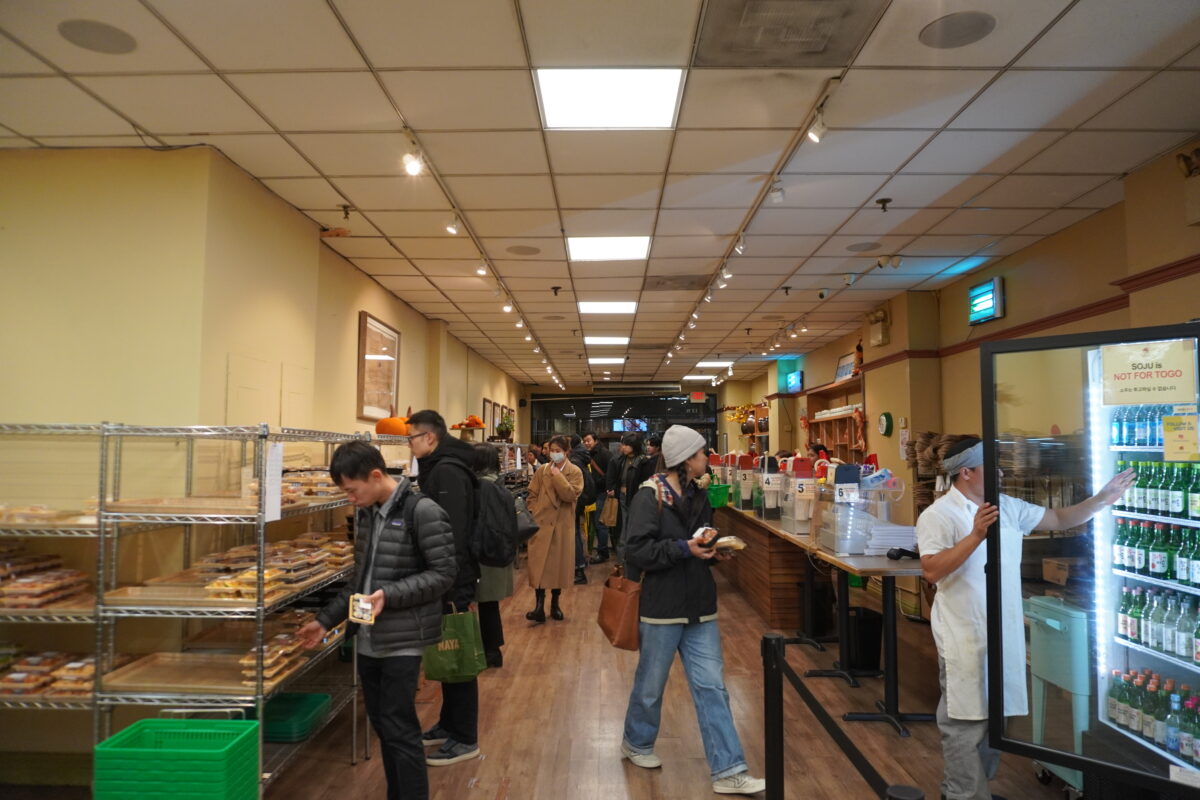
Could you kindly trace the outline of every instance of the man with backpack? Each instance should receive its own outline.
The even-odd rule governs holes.
[[[591,455],[578,434],[572,434],[570,438],[571,450],[567,459],[582,471],[584,481],[583,490],[576,505],[576,524],[575,585],[587,584],[586,568],[587,564],[586,549],[583,539],[581,522],[585,513],[585,509],[596,502],[596,482],[591,467]]]
[[[611,456],[606,446],[602,444],[594,432],[589,431],[582,436],[583,446],[589,451],[590,461],[589,465],[590,475],[596,487],[596,509],[591,519],[596,531],[596,553],[590,561],[593,565],[609,561],[610,532],[607,526],[601,521],[608,495],[606,490],[607,474],[611,460]]]
[[[477,606],[486,661],[489,667],[503,667],[502,647],[504,643],[503,625],[499,607],[500,601],[512,595],[514,588],[514,563],[518,546],[515,499],[500,480],[498,448],[491,443],[476,443],[474,447],[475,455],[474,470],[479,480],[478,513],[472,545],[473,556],[480,566],[480,578],[477,591]]]
[[[456,571],[454,540],[447,514],[435,503],[417,493],[407,478],[392,479],[378,450],[365,442],[355,441],[338,446],[331,459],[330,476],[356,508],[355,567],[343,591],[298,632],[308,648],[316,648],[328,631],[348,618],[350,594],[363,593],[371,600],[374,622],[371,626],[347,626],[358,641],[358,668],[367,713],[380,739],[389,800],[428,798],[428,777],[420,723],[415,704],[423,648],[441,640],[442,597],[454,583]]]
[[[444,597],[443,612],[447,614],[467,612],[476,598],[476,585],[479,575],[478,564],[471,554],[471,542],[477,515],[476,499],[478,484],[473,468],[475,454],[471,444],[449,436],[444,418],[434,410],[421,410],[409,417],[410,448],[417,461],[417,477],[422,493],[436,502],[448,515],[453,533],[458,573],[450,592]],[[443,766],[478,757],[478,678],[458,683],[442,683],[442,706],[439,722],[421,736],[425,745],[440,747],[426,758],[429,766]]]

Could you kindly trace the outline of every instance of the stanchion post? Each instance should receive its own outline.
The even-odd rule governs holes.
[[[764,745],[766,761],[765,773],[766,787],[766,800],[784,800],[784,755],[783,676],[782,667],[785,657],[785,638],[778,633],[766,633],[762,639],[764,716]]]

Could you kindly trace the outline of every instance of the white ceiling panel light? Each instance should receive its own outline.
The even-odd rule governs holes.
[[[683,79],[683,69],[537,69],[535,73],[544,126],[548,129],[665,129],[674,127]]]
[[[626,345],[630,342],[630,337],[587,336],[585,336],[584,341],[586,345]]]
[[[734,361],[701,361],[696,364],[696,368],[721,368],[733,366]]]
[[[686,375],[682,377],[682,380],[687,381],[711,381],[716,376],[710,375]]]
[[[647,258],[650,246],[650,236],[624,236],[596,237],[567,237],[568,258],[572,261],[607,261],[638,260]]]
[[[579,314],[635,314],[638,306],[637,301],[578,301],[578,310]]]
[[[619,365],[625,363],[625,357],[610,358],[606,357],[602,358],[597,358],[593,357],[588,359],[588,364],[596,364],[600,365],[605,364],[612,364]]]

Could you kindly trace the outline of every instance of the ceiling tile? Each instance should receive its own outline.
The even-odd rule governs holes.
[[[452,216],[449,212],[429,211],[369,211],[366,215],[385,235],[393,237],[435,237],[444,236],[452,238],[445,230],[445,226]],[[465,238],[465,234],[460,232],[459,236]]]
[[[446,293],[456,301],[470,302],[471,301],[486,302],[493,297],[492,293],[494,284],[487,278],[472,275],[472,276],[453,277],[441,276],[430,279],[436,288]]]
[[[549,176],[537,175],[533,176],[462,176],[445,178],[446,182],[459,207],[467,210],[478,209],[552,209],[556,207],[553,185]]]
[[[622,210],[600,209],[598,210],[567,210],[562,212],[563,225],[566,236],[648,236],[654,233],[655,210]],[[557,222],[554,231],[557,232]]]
[[[489,237],[514,236],[553,237],[561,234],[557,211],[550,210],[496,210],[484,211],[480,210],[467,213],[467,218],[476,235]]]
[[[444,302],[445,298],[440,292],[434,291],[396,291],[398,298],[421,310],[424,303],[425,304]],[[386,278],[382,278],[381,281],[386,281]]]
[[[876,264],[876,257],[812,257],[805,260],[798,269],[796,275],[833,275],[851,272],[861,273],[869,270]]]
[[[430,291],[435,288],[424,277],[416,276],[398,276],[386,275],[379,277],[380,283],[390,290],[397,292]]]
[[[444,236],[435,238],[395,238],[394,242],[409,259],[435,258],[462,259],[477,259],[479,254],[473,242],[469,239],[461,236],[457,237]]]
[[[306,209],[301,212],[324,228],[343,228],[351,231],[350,235],[365,236],[375,236],[380,235],[367,220],[364,216],[354,211],[349,212],[348,218],[344,210],[326,210]]]
[[[265,121],[216,75],[172,75],[168,76],[133,76],[80,78],[81,82],[108,102],[147,129],[156,133],[241,132],[270,130]]]
[[[162,140],[172,145],[206,144],[216,148],[246,171],[259,178],[313,176],[317,173],[289,143],[277,134],[249,134],[243,135],[166,136]]]
[[[79,137],[39,136],[38,140],[44,147],[81,148],[127,148],[131,147],[142,148],[154,145],[153,141],[134,135],[127,136],[83,136]],[[32,141],[28,146],[36,146]]]
[[[376,259],[356,258],[351,260],[358,268],[371,275],[399,275],[403,276],[416,275],[417,271],[407,259],[397,258],[382,258]]]
[[[801,126],[818,100],[828,80],[837,76],[837,70],[699,69],[689,72],[683,103],[679,115],[678,128],[796,128]]]
[[[655,235],[731,235],[736,233],[746,213],[743,209],[663,209],[659,214],[655,231]]]
[[[779,208],[764,206],[759,209],[747,229],[748,234],[827,235],[832,233],[853,214],[853,209],[831,209]]]
[[[961,235],[955,236],[928,235],[917,238],[899,250],[906,259],[912,256],[951,256],[964,257],[972,254],[990,244],[997,242],[1000,237],[992,235]]]
[[[1095,209],[1059,209],[1052,212],[1019,230],[1020,234],[1049,235],[1056,233],[1095,213]]]
[[[322,0],[257,0],[253,3],[245,3],[240,0],[207,0],[203,4],[190,0],[154,0],[153,6],[219,70],[300,69],[362,69],[364,63],[327,3]],[[281,20],[286,20],[286,36],[281,36]]]
[[[930,233],[937,235],[982,234],[1007,234],[1012,233],[1045,215],[1045,211],[1038,209],[1008,209],[969,208],[956,211],[940,223],[931,229]]]
[[[663,194],[663,208],[728,208],[745,209],[751,206],[762,188],[765,175],[669,175]]]
[[[922,131],[829,131],[818,145],[805,140],[783,171],[789,173],[891,173],[900,167],[929,137],[929,133]]]
[[[1152,4],[1130,3],[1123,0],[1090,0],[1075,5],[1066,16],[1037,41],[1016,63],[1022,67],[1148,67],[1164,65],[1191,48],[1200,38],[1200,8],[1191,0],[1164,0]]]
[[[813,236],[777,235],[750,235],[745,238],[745,251],[743,255],[750,257],[784,257],[798,259],[812,254],[828,238],[822,235]]]
[[[1067,204],[1068,207],[1089,208],[1106,208],[1116,203],[1123,201],[1124,197],[1122,179],[1114,178],[1093,191]]]
[[[49,74],[53,72],[51,68],[16,44],[8,39],[0,37],[0,75],[36,75]]]
[[[946,131],[939,134],[902,169],[906,173],[1004,173],[1012,170],[1050,145],[1063,134],[1053,132],[995,131]]]
[[[401,121],[373,77],[366,72],[356,73],[304,72],[300,73],[242,74],[229,75],[229,79],[275,126],[284,131],[351,131],[400,130]]]
[[[324,174],[332,176],[347,175],[372,176],[404,176],[402,157],[412,148],[402,133],[326,133],[322,134],[290,134],[290,138],[300,150],[313,160]]]
[[[877,272],[857,277],[853,285],[854,297],[858,299],[858,292],[866,290],[889,290],[893,291],[909,289],[921,282],[924,276]]]
[[[852,254],[857,254],[863,256],[874,256],[897,253],[910,241],[911,236],[838,236],[830,237],[815,254],[822,256],[836,256],[845,257]],[[868,249],[860,250],[856,248],[868,244],[875,245]],[[856,249],[850,250],[853,245]]]
[[[427,176],[404,176],[397,177],[336,178],[333,183],[351,199],[353,207],[361,209],[394,210],[450,210],[450,206],[434,178]]]
[[[427,276],[470,277],[476,275],[476,270],[481,262],[477,259],[463,259],[459,260],[449,259],[442,260],[438,259],[418,259],[413,262],[418,269]]]
[[[540,133],[532,131],[515,131],[511,132],[436,132],[422,135],[421,140],[436,169],[443,175],[484,174],[536,174],[548,172],[548,167]]]
[[[493,259],[507,260],[537,261],[544,260],[566,260],[565,241],[560,237],[553,238],[483,238],[481,243]]]
[[[926,0],[893,0],[854,62],[861,66],[992,67],[1006,66],[1067,4],[1067,0],[1012,0],[998,4],[982,4],[968,0],[943,0],[933,6]],[[997,19],[994,31],[983,39],[970,45],[952,48],[932,48],[919,43],[919,35],[923,28],[936,19],[954,12],[984,10]]]
[[[532,67],[621,67],[635,65],[639,67],[688,66],[692,52],[693,36],[698,20],[700,0],[679,0],[669,3],[647,3],[642,0],[609,0],[601,4],[562,3],[557,0],[521,0],[520,4]]]
[[[887,175],[791,175],[785,174],[780,176],[780,184],[784,191],[782,202],[777,204],[784,207],[821,208],[839,207],[846,208],[856,208],[871,197],[871,193],[878,189],[886,179]]]
[[[116,73],[139,72],[204,71],[206,66],[157,19],[138,3],[127,0],[57,0],[51,3],[27,0],[23,2],[0,3],[0,27],[67,72],[95,72]],[[128,53],[102,53],[80,47],[70,42],[59,33],[58,26],[63,21],[80,19],[101,22],[124,31],[135,40],[136,46]]]
[[[492,263],[504,278],[554,279],[568,280],[570,275],[566,261],[517,261],[496,260]],[[545,286],[544,282],[534,285],[537,286]]]
[[[1188,71],[1171,71],[1158,74],[1085,124],[1084,128],[1123,129],[1158,129],[1194,132],[1200,129],[1200,74]]]
[[[380,73],[384,85],[395,100],[409,125],[421,131],[439,130],[534,129],[541,127],[529,70],[516,70],[463,70],[397,71]]]
[[[89,135],[117,135],[131,133],[131,126],[126,121],[64,78],[53,77],[0,78],[0,122],[14,131],[29,136],[54,135],[72,136]]]
[[[977,70],[896,70],[851,69],[834,95],[826,102],[824,117],[826,124],[833,128],[902,128],[933,129],[941,127],[987,83],[995,73]]]
[[[719,256],[725,252],[730,243],[730,237],[708,236],[680,236],[676,237],[655,237],[652,243],[651,254],[651,266],[656,258]]]
[[[800,257],[757,257],[735,256],[728,260],[728,266],[735,276],[735,280],[739,280],[744,275],[765,275],[776,276],[789,274],[794,271],[800,260]]]
[[[1043,236],[1022,234],[1020,235],[1012,235],[1005,237],[996,243],[985,247],[982,253],[993,256],[1004,256],[1013,254],[1041,240]]]
[[[1005,129],[1074,128],[1146,78],[1148,73],[1125,71],[1065,71],[1035,70],[1009,72],[1003,75],[964,111],[949,127],[959,129]]]
[[[712,274],[720,262],[719,258],[710,257],[700,258],[688,258],[651,258],[648,263],[647,270],[647,275],[681,275]]]
[[[666,169],[673,135],[673,131],[546,131],[545,135],[551,163],[556,174],[567,173],[585,174],[622,172],[627,173],[663,173]]]
[[[458,0],[452,3],[429,3],[424,0],[391,0],[384,4],[373,0],[337,0],[336,5],[369,58],[376,68],[430,67],[525,67],[526,61],[514,5],[486,0]]]
[[[307,209],[334,209],[346,203],[345,199],[333,189],[327,181],[321,178],[281,178],[281,179],[263,179],[263,184],[273,192],[298,208]]]
[[[663,180],[661,175],[559,175],[554,180],[561,208],[568,209],[612,208],[617,209],[648,209],[657,207]]]
[[[920,235],[924,233],[951,213],[949,209],[891,208],[885,213],[877,207],[858,211],[838,232],[844,234],[869,234],[873,235],[902,234]]]
[[[394,258],[398,255],[396,251],[387,240],[381,237],[332,237],[321,240],[326,244],[347,258],[363,257],[376,258]]]
[[[998,175],[948,175],[898,175],[885,184],[871,199],[890,198],[893,204],[900,207],[955,208],[965,203],[999,179]]]
[[[791,138],[793,132],[770,130],[710,131],[689,130],[677,132],[670,165],[670,172],[713,172],[760,173],[772,171]]]
[[[642,260],[635,261],[579,262],[571,262],[570,267],[572,276],[576,278],[614,277],[633,278],[639,278],[646,274],[646,261]]]
[[[1077,131],[1069,134],[1019,168],[1020,173],[1070,173],[1103,174],[1126,173],[1184,140],[1191,138],[1192,134],[1176,132],[1111,132]]]
[[[31,140],[20,137],[5,136],[0,138],[0,149],[25,149],[38,147],[38,144]]]
[[[1056,208],[1092,190],[1109,179],[1103,176],[1065,175],[1050,176],[1046,175],[1015,175],[1004,178],[971,200],[972,206],[1042,208]]]

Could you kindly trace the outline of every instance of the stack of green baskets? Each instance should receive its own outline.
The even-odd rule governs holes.
[[[264,741],[290,743],[306,740],[312,733],[314,728],[328,714],[332,700],[330,694],[310,693],[284,693],[277,696],[268,703],[264,715]]]
[[[95,746],[93,800],[113,800],[131,798],[142,800],[257,800],[259,788],[258,723],[254,721],[228,720],[144,719]]]

